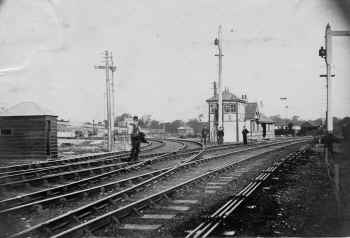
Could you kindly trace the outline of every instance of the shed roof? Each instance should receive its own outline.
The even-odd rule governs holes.
[[[247,103],[245,106],[245,120],[251,120],[258,119],[260,123],[274,123],[274,121],[269,117],[260,112],[259,113],[258,104],[257,102],[252,102],[254,103]]]
[[[245,106],[245,120],[251,120],[256,118],[256,113],[258,110],[258,104],[255,102],[251,103],[247,103]]]
[[[311,122],[307,121],[306,121],[302,123],[301,126],[303,128],[314,128],[319,127]]]
[[[54,113],[44,108],[33,102],[23,102],[13,106],[2,112],[0,112],[0,116],[36,116],[47,115],[56,116]]]
[[[274,123],[274,121],[269,117],[268,117],[265,115],[261,113],[260,112],[259,122],[264,123]]]

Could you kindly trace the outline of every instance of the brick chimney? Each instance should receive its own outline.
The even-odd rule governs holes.
[[[217,97],[217,87],[216,82],[213,82],[214,98],[215,97]]]

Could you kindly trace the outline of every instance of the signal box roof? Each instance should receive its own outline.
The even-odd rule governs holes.
[[[225,89],[222,93],[222,97],[223,101],[241,102],[245,102],[245,101],[239,98],[228,90],[229,89]],[[205,101],[209,102],[218,101],[218,95],[215,95]]]
[[[40,106],[33,102],[23,102],[18,104],[17,104],[0,113],[0,117],[11,116],[41,116],[45,115],[56,116],[54,113]]]

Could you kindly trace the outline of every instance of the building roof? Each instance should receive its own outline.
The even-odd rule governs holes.
[[[229,89],[225,89],[222,93],[223,102],[224,101],[236,101],[245,102],[245,101],[239,98],[228,90]],[[218,95],[215,95],[205,101],[209,102],[214,101],[218,101]]]
[[[302,123],[301,126],[303,128],[314,128],[318,127],[318,126],[311,122],[307,121],[306,121]]]
[[[251,120],[258,119],[260,123],[274,123],[274,121],[269,117],[268,117],[262,113],[259,112],[258,107],[258,103],[256,102],[252,102],[254,103],[246,103],[245,108],[245,120]]]
[[[259,121],[261,123],[274,123],[274,121],[269,117],[268,117],[265,115],[261,113],[260,112]]]
[[[245,120],[252,120],[256,118],[256,114],[258,111],[258,104],[255,102],[251,103],[247,103],[245,106]]]
[[[0,112],[0,116],[38,116],[47,115],[56,116],[55,114],[48,110],[40,106],[33,102],[23,102],[13,106],[2,112]]]

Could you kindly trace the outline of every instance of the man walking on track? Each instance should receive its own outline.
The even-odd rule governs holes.
[[[131,128],[130,129],[131,144],[132,148],[131,147],[130,161],[137,161],[140,150],[140,144],[141,142],[139,137],[140,131],[139,123],[137,115],[133,117],[133,121],[134,122],[130,123]]]
[[[247,144],[247,135],[249,132],[244,125],[242,132],[244,145],[245,144]]]

